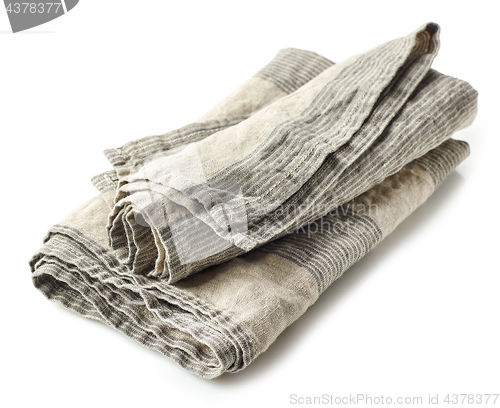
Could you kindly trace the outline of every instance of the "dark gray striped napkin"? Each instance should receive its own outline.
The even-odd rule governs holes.
[[[336,65],[315,53],[292,49],[281,50],[274,60],[191,126],[161,135],[143,138],[106,152],[115,169],[98,175],[92,180],[101,193],[74,211],[49,231],[43,246],[30,261],[34,284],[45,296],[86,317],[99,320],[167,356],[194,373],[208,379],[243,369],[268,347],[284,329],[304,313],[336,278],[374,247],[434,192],[436,188],[468,154],[468,144],[448,138],[453,132],[471,123],[476,113],[477,93],[467,83],[429,69],[438,48],[438,26],[430,23],[406,37],[388,43]]]

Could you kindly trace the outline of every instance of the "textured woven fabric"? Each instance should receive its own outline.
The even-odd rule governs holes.
[[[199,376],[210,378],[244,369],[316,301],[320,293],[389,234],[431,194],[469,153],[468,144],[449,138],[453,132],[469,124],[475,116],[477,93],[466,83],[429,69],[438,47],[438,27],[431,23],[413,33],[337,65],[314,53],[292,49],[281,50],[274,60],[193,124],[164,135],[143,138],[106,153],[115,168],[92,178],[100,193],[70,214],[48,232],[43,246],[30,261],[33,283],[46,297],[86,317],[106,323],[148,347],[153,348]],[[155,232],[150,223],[155,220],[158,207],[169,222]],[[186,217],[202,224],[193,230],[184,227]],[[208,253],[216,247],[217,253],[200,258],[196,252]],[[179,254],[179,248],[190,249],[187,259]],[[206,203],[206,191],[216,203]],[[215,242],[213,231],[223,241]]]
[[[136,273],[162,278],[172,283],[212,265],[223,262],[273,240],[294,229],[310,222],[363,192],[450,137],[452,133],[469,122],[475,113],[475,91],[465,82],[430,71],[430,65],[437,52],[439,44],[437,25],[430,24],[405,37],[388,43],[329,68],[304,85],[303,80],[294,82],[300,89],[278,100],[237,124],[238,118],[227,120],[209,136],[199,130],[207,124],[197,124],[181,131],[199,135],[192,143],[169,151],[132,170],[130,160],[120,149],[107,152],[113,164],[120,167],[118,189],[108,226],[111,245],[118,259]],[[430,126],[428,112],[439,112],[435,123]],[[260,72],[266,79],[278,64],[271,64],[271,68]],[[294,89],[282,81],[275,81],[286,91]]]

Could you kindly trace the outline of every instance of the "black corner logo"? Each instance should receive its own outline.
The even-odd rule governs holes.
[[[28,2],[4,0],[4,2],[12,30],[14,33],[32,28],[33,27],[38,26],[55,19],[70,11],[78,4],[79,0],[57,0],[50,2],[42,1]]]

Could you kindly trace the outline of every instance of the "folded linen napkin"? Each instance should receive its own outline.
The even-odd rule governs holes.
[[[142,276],[120,260],[109,246],[106,228],[109,213],[122,180],[158,159],[169,158],[168,151],[218,131],[202,125],[220,123],[229,129],[256,116],[269,104],[293,90],[293,84],[306,85],[323,70],[319,68],[302,83],[290,80],[295,74],[281,58],[282,67],[268,70],[269,78],[262,74],[242,86],[249,88],[248,92],[236,92],[195,124],[159,137],[145,138],[123,147],[135,168],[120,164],[115,170],[96,177],[93,181],[102,193],[76,210],[49,231],[44,245],[31,261],[33,283],[47,297],[86,317],[105,322],[127,335],[173,359],[184,367],[205,378],[214,378],[227,371],[234,372],[243,369],[271,344],[280,333],[306,310],[331,283],[386,236],[407,216],[418,207],[468,154],[468,144],[446,138],[455,130],[471,121],[476,111],[476,93],[468,84],[431,71],[426,73],[404,105],[365,151],[348,165],[340,178],[328,170],[340,159],[327,156],[313,176],[306,181],[296,202],[306,199],[311,192],[319,192],[317,202],[329,202],[343,190],[352,187],[345,181],[337,186],[330,179],[352,179],[351,183],[377,184],[361,195],[343,194],[342,206],[330,208],[306,226],[298,227],[291,233],[220,265],[216,265],[173,284],[159,275],[146,271]],[[382,181],[383,175],[365,170],[371,166],[387,167],[391,176]],[[390,149],[398,136],[406,141],[402,154]],[[297,50],[286,50],[288,56],[308,54]],[[406,154],[412,163],[400,165]],[[225,103],[247,98],[247,103]],[[224,114],[234,117],[250,117],[233,121]],[[307,220],[315,215],[307,214],[302,217]],[[359,173],[370,180],[359,179]],[[326,65],[332,64],[317,56]],[[333,192],[323,191],[326,186]]]
[[[119,260],[136,273],[162,278],[172,283],[212,265],[226,261],[273,240],[294,229],[310,222],[363,192],[450,137],[453,132],[467,124],[473,115],[474,91],[461,81],[442,76],[428,69],[439,47],[438,26],[429,24],[407,36],[391,42],[332,66],[288,96],[281,98],[239,123],[163,154],[132,170],[128,158],[118,150],[107,152],[113,164],[119,168],[118,191],[108,225],[110,244]],[[432,127],[428,122],[430,109],[439,113]],[[457,113],[456,108],[464,106],[464,113]],[[426,123],[431,129],[421,134]]]

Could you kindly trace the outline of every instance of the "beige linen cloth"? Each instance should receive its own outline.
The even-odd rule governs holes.
[[[336,65],[315,53],[293,49],[280,50],[275,59],[195,123],[163,135],[143,138],[106,152],[115,169],[92,178],[101,193],[77,209],[50,230],[43,246],[30,261],[34,285],[48,298],[84,316],[105,323],[165,355],[199,376],[210,378],[244,369],[308,308],[331,283],[382,240],[433,193],[438,186],[469,153],[468,144],[449,138],[455,131],[471,123],[476,113],[477,93],[469,84],[429,69],[439,46],[439,26],[429,23],[414,32]]]

